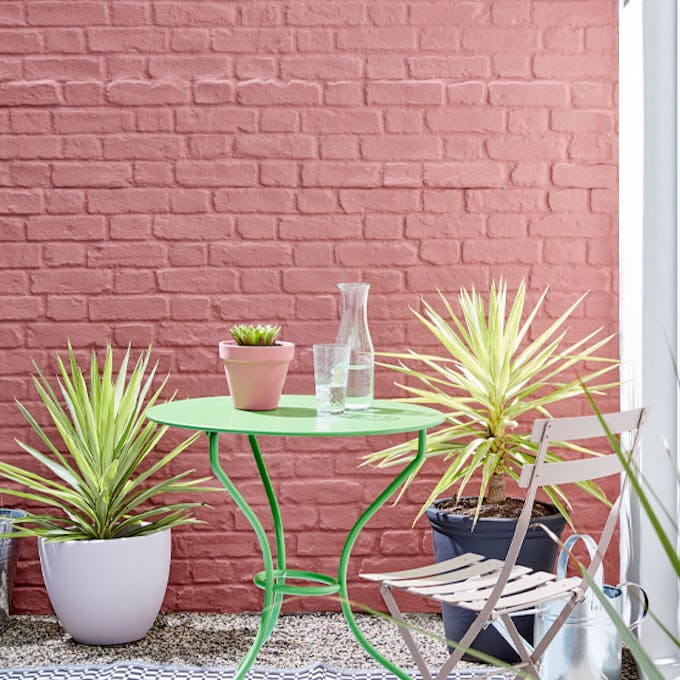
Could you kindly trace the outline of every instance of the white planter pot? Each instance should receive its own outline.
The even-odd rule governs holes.
[[[168,579],[171,553],[171,529],[143,536],[104,540],[53,542],[39,540],[39,553],[42,572],[51,604],[63,628],[78,642],[96,645],[121,644],[141,639],[152,626],[164,599]]]

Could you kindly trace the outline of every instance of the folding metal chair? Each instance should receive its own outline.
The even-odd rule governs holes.
[[[557,485],[596,479],[622,473],[622,466],[616,453],[574,461],[546,463],[546,455],[550,443],[605,437],[605,431],[598,416],[536,420],[530,437],[533,442],[540,442],[535,464],[522,466],[519,486],[529,489],[505,561],[491,560],[472,553],[464,554],[436,564],[414,569],[386,573],[360,574],[362,578],[381,583],[381,593],[424,680],[433,679],[396,602],[392,590],[399,590],[458,606],[478,614],[436,676],[436,680],[445,680],[451,670],[460,660],[481,629],[493,624],[519,654],[520,662],[514,666],[539,678],[538,664],[541,656],[578,603],[582,601],[589,586],[587,578],[574,577],[557,580],[555,574],[535,571],[515,563],[531,520],[531,512],[538,489],[545,485]],[[530,613],[540,604],[561,599],[566,600],[563,608],[541,640],[535,641],[533,646],[521,637],[512,619],[514,615]],[[616,435],[631,432],[632,440],[628,455],[635,456],[638,449],[640,433],[646,414],[645,408],[601,416],[610,432]],[[591,579],[600,565],[617,523],[621,498],[627,486],[627,477],[622,474],[621,492],[612,506],[603,529],[596,553],[586,571]]]

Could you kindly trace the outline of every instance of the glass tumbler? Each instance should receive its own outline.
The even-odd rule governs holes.
[[[313,348],[315,388],[317,411],[317,415],[341,414],[345,409],[346,391],[349,368],[350,350],[349,345],[339,344],[315,344]]]

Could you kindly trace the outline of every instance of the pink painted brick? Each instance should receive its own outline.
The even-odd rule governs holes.
[[[317,217],[303,216],[292,216],[282,218],[280,225],[280,238],[287,240],[302,241],[310,240],[312,236],[316,239],[330,241],[361,238],[362,222],[359,217],[342,215],[325,216],[321,221]]]
[[[464,49],[472,51],[483,52],[492,44],[494,51],[502,54],[515,53],[526,54],[537,50],[540,43],[540,32],[537,28],[487,27],[472,26],[464,29],[462,35],[462,45]]]
[[[383,172],[383,185],[386,187],[411,187],[416,188],[422,186],[423,182],[422,178],[423,174],[421,164],[417,163],[413,164],[409,163],[386,163]]]
[[[534,59],[534,73],[539,78],[548,79],[565,78],[563,79],[586,78],[594,80],[604,80],[608,79],[616,63],[616,59],[609,55],[537,55]]]
[[[104,103],[104,88],[102,84],[97,82],[77,81],[64,83],[63,90],[66,103],[73,106],[78,106],[99,105]]]
[[[361,82],[347,82],[341,81],[326,84],[324,99],[324,103],[331,106],[362,106],[364,103],[364,89]]]
[[[328,26],[359,25],[365,22],[365,9],[362,3],[351,2],[331,3],[316,1],[305,1],[292,5],[287,9],[286,22],[290,25],[315,26]]]
[[[399,109],[391,108],[386,110],[384,115],[385,123],[385,131],[392,133],[421,133],[424,131],[423,118],[423,112],[417,109],[407,108]]]
[[[480,238],[484,233],[484,219],[477,215],[467,215],[459,211],[451,216],[433,215],[412,215],[406,217],[406,238],[442,239],[457,238]]]
[[[425,212],[430,213],[449,213],[464,211],[464,192],[459,189],[429,189],[423,191],[422,199]]]
[[[170,196],[170,211],[173,213],[201,213],[208,212],[212,206],[212,194],[210,190],[202,189],[175,189]],[[170,181],[168,185],[173,184]]]
[[[241,8],[241,21],[243,25],[264,26],[272,26],[281,24],[283,21],[283,13],[282,8],[266,2],[253,2]]]
[[[171,186],[175,183],[174,179],[173,167],[171,163],[159,161],[138,161],[133,164],[133,181],[136,186]]]
[[[129,26],[124,28],[92,28],[87,31],[88,49],[93,52],[124,52],[131,51],[136,52],[143,48],[151,52],[161,51],[166,47],[168,35],[167,31],[149,27],[135,28]]]
[[[176,165],[177,182],[181,185],[188,186],[213,186],[217,187],[232,186],[254,186],[257,182],[257,166],[254,162],[242,161],[179,161]]]
[[[87,202],[89,212],[103,214],[158,212],[166,212],[169,207],[169,199],[167,190],[152,188],[124,188],[120,189],[92,189],[87,192]]]
[[[119,0],[111,8],[111,20],[112,24],[130,26],[143,25],[151,23],[151,19],[150,8],[135,1]]]
[[[162,215],[154,217],[153,228],[153,234],[158,238],[181,241],[186,240],[210,241],[228,239],[234,235],[234,218],[227,215],[205,214],[195,215]]]
[[[53,105],[58,103],[58,96],[55,82],[49,81],[13,81],[0,83],[0,101],[5,106],[34,106]]]
[[[0,188],[0,214],[31,214],[42,213],[44,202],[42,191],[30,189],[6,189]]]
[[[543,136],[529,135],[525,136],[497,135],[488,138],[486,144],[487,151],[491,158],[505,160],[528,160],[541,159],[552,160],[565,159],[567,155],[567,137],[554,135],[550,136]]]
[[[418,192],[410,189],[342,189],[339,193],[340,203],[344,211],[350,213],[383,212],[394,213],[392,212],[412,211],[418,208],[419,197]]]
[[[229,25],[235,25],[237,18],[237,9],[235,5],[213,2],[203,2],[199,4],[179,2],[164,2],[153,4],[154,19],[156,24],[164,26],[177,26],[181,27],[192,26],[206,26],[211,27]]]
[[[86,36],[84,31],[79,28],[62,28],[60,29],[52,29],[47,32],[45,36],[45,51],[54,54],[85,54],[87,50]]]
[[[551,114],[551,126],[553,130],[578,133],[597,133],[598,135],[613,134],[615,127],[615,112],[611,111],[592,111],[581,110],[577,111],[553,111]]]
[[[7,159],[58,159],[63,157],[62,145],[62,141],[58,136],[42,135],[34,135],[30,136],[18,135],[5,135],[0,137],[0,158]]]
[[[175,135],[138,134],[138,135],[132,134],[128,135],[112,135],[105,137],[103,150],[105,158],[113,160],[138,159],[151,159],[158,160],[176,158],[180,157],[182,153],[182,139]]]
[[[106,91],[107,100],[111,103],[125,106],[162,105],[183,104],[191,101],[190,88],[187,83],[172,81],[116,81],[108,85]]]
[[[319,104],[321,100],[321,89],[318,83],[309,83],[305,81],[291,81],[287,82],[267,81],[247,81],[237,85],[236,95],[239,102],[245,106],[254,105],[310,105]]]
[[[292,249],[281,244],[257,243],[253,244],[249,243],[231,244],[217,243],[210,246],[209,264],[216,266],[251,267],[262,267],[267,268],[284,266],[293,264]]]
[[[302,186],[343,187],[369,187],[380,185],[381,167],[378,163],[336,162],[311,162],[302,164]]]
[[[108,22],[108,4],[101,1],[88,1],[72,0],[66,1],[44,0],[46,1],[31,2],[27,4],[27,22],[32,25],[45,26],[71,26],[80,25],[87,26],[104,24]]]
[[[152,218],[148,215],[117,215],[110,218],[110,230],[111,238],[118,240],[145,240],[151,237],[151,230]]]
[[[65,138],[63,142],[63,157],[66,159],[95,160],[103,158],[103,152],[100,138],[93,135],[72,135]]]
[[[361,141],[361,149],[362,157],[368,160],[430,160],[442,157],[442,143],[438,137],[427,135],[385,135],[379,136],[364,137]]]
[[[565,82],[549,82],[545,81],[523,82],[494,81],[488,84],[491,104],[531,106],[555,106],[566,105],[569,100],[569,85]]]
[[[609,215],[583,214],[579,215],[548,215],[531,220],[529,232],[531,236],[547,238],[563,235],[570,235],[584,238],[601,237],[609,234],[611,230],[611,219]]]
[[[207,52],[210,48],[211,37],[209,29],[201,28],[188,29],[173,29],[170,33],[170,48],[173,52],[194,53]]]
[[[277,61],[271,57],[263,56],[245,56],[237,59],[235,65],[235,73],[238,78],[243,80],[256,79],[271,79],[275,78],[277,71]]]
[[[533,12],[533,21],[539,25],[559,25],[582,26],[613,23],[616,18],[616,6],[606,0],[562,0],[558,2],[552,2],[540,3],[535,6]]]
[[[336,192],[330,189],[304,189],[296,193],[296,202],[298,211],[303,214],[310,214],[314,213],[321,214],[338,212],[338,198]]]
[[[533,186],[537,187],[544,186],[549,182],[550,172],[550,166],[548,162],[534,161],[524,161],[516,164],[512,170],[510,176],[512,184],[518,186]]]
[[[118,296],[99,296],[89,301],[89,318],[94,321],[147,320],[161,320],[169,317],[169,300],[160,296]]]
[[[89,80],[101,78],[103,73],[103,67],[100,59],[89,57],[58,57],[31,57],[24,60],[24,72],[26,77],[31,80]]]
[[[408,61],[409,74],[414,78],[429,79],[436,78],[455,79],[487,77],[490,72],[490,61],[488,57],[480,56],[452,56],[448,57],[430,56],[410,57]]]
[[[540,189],[474,189],[467,192],[467,207],[470,212],[540,212],[546,209],[546,192]]]
[[[507,169],[506,164],[487,161],[488,162],[424,164],[424,185],[438,187],[494,187],[503,185],[506,181]]]
[[[234,98],[234,90],[232,82],[227,80],[203,80],[193,83],[193,91],[194,101],[199,104],[220,104],[232,102]]]
[[[98,271],[86,269],[52,270],[44,269],[31,273],[31,291],[37,294],[41,293],[58,294],[86,294],[91,295],[111,290],[112,279],[111,272],[102,270]]]
[[[218,107],[204,108],[180,108],[176,113],[178,132],[205,132],[209,133],[216,132],[236,132],[255,131],[257,116],[255,111],[235,108],[222,108]]]
[[[306,56],[297,56],[281,57],[281,73],[284,78],[289,79],[332,80],[348,80],[360,78],[363,70],[363,60],[359,57],[339,55],[325,55],[320,57]]]
[[[274,109],[268,108],[260,112],[259,128],[261,132],[297,132],[300,128],[300,114],[296,111],[289,109]]]
[[[303,132],[322,133],[380,133],[382,128],[380,112],[372,110],[353,110],[349,111],[326,109],[324,110],[315,110],[303,111],[302,116],[301,128]]]
[[[130,166],[126,164],[106,163],[82,163],[57,164],[53,166],[52,179],[54,186],[61,187],[122,187],[130,184],[132,174]]]
[[[407,50],[415,48],[417,39],[415,30],[407,26],[380,28],[366,27],[351,29],[342,29],[337,32],[337,45],[339,49],[351,51],[366,50]]]
[[[27,54],[40,52],[42,47],[42,34],[36,30],[0,29],[0,54]]]
[[[472,1],[444,2],[440,0],[439,2],[414,3],[410,7],[410,19],[413,24],[420,25],[432,25],[439,26],[443,24],[450,25],[468,25],[482,18],[486,9],[481,3]]]
[[[298,135],[269,134],[265,135],[254,135],[240,136],[235,143],[235,150],[238,156],[257,158],[309,159],[316,157],[316,138],[310,135]]]
[[[35,134],[42,134],[50,128],[51,123],[50,112],[37,109],[14,109],[9,112],[9,118],[10,128],[12,132],[20,134],[30,133]]]
[[[262,161],[260,164],[260,182],[263,186],[286,187],[296,187],[299,183],[299,164],[294,162],[274,160],[275,161]]]
[[[430,108],[426,114],[426,123],[428,128],[435,132],[498,132],[504,130],[504,114],[503,110],[496,108],[468,107],[453,107],[449,108]]]
[[[587,188],[613,188],[617,186],[617,182],[618,176],[617,167],[612,165],[586,165],[578,164],[558,163],[553,166],[553,183],[558,186],[580,187]]]
[[[211,30],[212,39],[211,44],[212,49],[217,52],[240,53],[288,53],[294,51],[294,35],[292,30],[279,28],[239,28],[227,30]]]
[[[486,95],[486,87],[484,82],[478,81],[469,81],[469,82],[449,84],[446,89],[448,102],[452,104],[481,104],[485,101]]]
[[[408,78],[408,71],[407,64],[401,55],[388,55],[369,55],[366,60],[366,76],[371,79],[379,80],[392,79],[402,80]]]
[[[353,243],[339,244],[335,250],[337,261],[341,264],[348,266],[374,266],[378,267],[389,266],[405,266],[417,264],[418,259],[416,246],[412,244],[386,242],[381,244],[378,248],[368,248],[362,243]]]
[[[271,188],[254,188],[250,189],[223,189],[215,192],[215,208],[218,212],[235,213],[243,212],[248,213],[290,213],[295,211],[295,197],[293,192],[287,189]]]
[[[228,57],[215,55],[183,55],[175,56],[150,57],[148,64],[149,75],[153,78],[162,79],[192,79],[198,77],[221,77],[230,76],[232,71],[231,61]]]
[[[403,2],[396,2],[387,1],[383,2],[377,2],[368,6],[368,17],[371,24],[379,26],[384,25],[404,25],[407,21],[407,5]]]
[[[81,134],[89,132],[96,133],[109,133],[129,131],[134,129],[134,115],[131,111],[103,110],[92,110],[82,109],[78,110],[58,111],[54,113],[54,125],[57,132],[68,134],[73,133]]]
[[[422,81],[386,81],[369,83],[367,87],[367,100],[369,104],[403,104],[436,105],[444,102],[444,87],[442,82]]]
[[[20,26],[25,25],[24,14],[24,7],[22,2],[13,2],[8,0],[0,5],[0,26]]]
[[[462,254],[463,262],[467,264],[479,263],[486,264],[533,264],[541,261],[541,243],[524,239],[498,239],[491,241],[486,239],[479,241],[467,241],[463,243]]]

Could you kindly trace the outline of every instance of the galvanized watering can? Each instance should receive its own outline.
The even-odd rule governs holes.
[[[589,589],[584,600],[576,606],[541,658],[540,669],[540,680],[572,680],[577,677],[586,680],[619,680],[621,676],[621,641],[619,632],[596,596]],[[639,592],[639,599],[642,604],[642,611],[638,618],[628,625],[631,630],[637,627],[647,614],[648,604],[647,595],[638,584],[622,583],[617,586],[604,585],[603,580],[603,570],[601,565],[594,580],[620,615],[624,616],[625,604],[624,589],[633,588]],[[536,639],[540,639],[559,614],[564,605],[564,600],[543,604],[537,610],[534,627]],[[570,549],[579,539],[584,540],[592,560],[596,550],[596,543],[590,536],[575,534],[567,539],[558,559],[557,579],[565,578]]]

